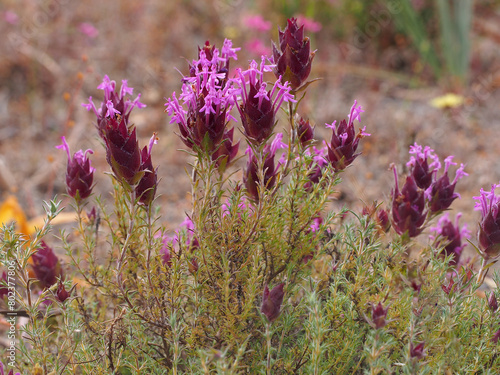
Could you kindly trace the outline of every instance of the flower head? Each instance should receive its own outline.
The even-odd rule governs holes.
[[[97,88],[104,91],[104,100],[98,110],[93,102],[92,97],[89,98],[89,104],[82,104],[88,111],[93,110],[97,117],[97,127],[100,135],[105,142],[106,150],[106,156],[108,163],[111,167],[117,179],[122,180],[133,186],[139,181],[143,174],[141,170],[141,154],[138,143],[136,133],[136,129],[129,124],[129,117],[133,107],[142,108],[146,106],[140,102],[140,93],[133,101],[126,97],[133,93],[133,88],[129,87],[126,80],[123,80],[120,90],[116,92],[116,82],[109,79],[106,74],[103,81]]]
[[[437,247],[443,247],[441,254],[445,256],[453,255],[452,261],[452,265],[458,264],[462,251],[466,244],[464,240],[470,238],[470,231],[467,230],[466,224],[460,229],[458,222],[461,216],[461,213],[457,214],[454,225],[450,220],[447,212],[439,220],[436,227],[431,228],[431,231],[436,233],[430,237],[434,240]]]
[[[64,135],[62,138],[62,145],[56,146],[56,148],[66,150],[68,157],[66,179],[67,191],[69,195],[76,199],[85,199],[91,194],[92,190],[93,176],[95,169],[92,167],[87,155],[93,153],[93,151],[89,149],[84,152],[80,150],[71,157],[69,146],[66,141]]]
[[[487,192],[482,189],[480,191],[480,195],[472,198],[477,200],[475,205],[475,209],[481,211],[482,217],[479,225],[478,238],[479,244],[483,257],[490,259],[498,257],[500,254],[500,196],[495,195],[495,189],[500,186],[500,184],[493,184],[490,192]]]
[[[358,101],[354,101],[349,114],[348,121],[343,120],[338,127],[335,120],[331,125],[326,124],[326,126],[332,129],[332,137],[330,143],[327,144],[328,150],[328,154],[327,158],[336,171],[344,170],[348,165],[350,165],[359,154],[356,152],[358,145],[360,139],[371,134],[366,133],[364,127],[356,134],[354,127],[354,119],[360,121],[360,115],[363,111],[361,106],[356,107]]]
[[[468,175],[464,170],[465,166],[462,164],[457,170],[454,180],[450,182],[448,174],[449,167],[457,164],[452,162],[453,156],[450,156],[445,159],[445,165],[443,175],[431,184],[431,186],[427,189],[426,194],[428,196],[429,204],[429,209],[433,214],[447,209],[455,199],[460,197],[460,195],[454,191],[457,181],[463,177]]]
[[[261,312],[265,315],[269,322],[272,322],[280,315],[282,302],[284,297],[284,283],[276,285],[270,292],[267,284],[264,290],[261,308]]]
[[[410,173],[413,177],[418,187],[425,190],[430,187],[433,181],[433,176],[437,170],[441,168],[441,164],[438,157],[434,153],[434,151],[428,146],[422,147],[415,142],[414,146],[410,146],[410,151],[408,152],[412,155],[407,165],[410,169]],[[432,162],[429,165],[428,159]]]
[[[299,27],[295,18],[287,19],[287,27],[283,30],[279,29],[279,48],[273,43],[273,57],[275,65],[274,72],[277,77],[283,77],[284,81],[289,82],[292,89],[297,90],[304,84],[310,74],[312,62],[316,52],[311,52],[310,47],[310,39],[304,36],[304,25]]]
[[[427,215],[424,211],[425,203],[424,193],[416,184],[413,176],[408,176],[400,193],[399,189],[396,169],[394,166],[395,186],[392,195],[392,216],[393,226],[397,233],[401,235],[407,233],[410,237],[414,237],[420,234]]]
[[[260,144],[267,140],[271,135],[275,125],[275,118],[276,114],[283,102],[295,102],[291,93],[291,88],[288,82],[283,83],[280,76],[271,89],[267,89],[267,84],[263,79],[264,73],[271,71],[271,65],[265,64],[265,58],[263,55],[260,65],[252,61],[248,69],[244,71],[238,69],[238,75],[234,82],[239,88],[234,90],[233,93],[236,101],[238,99],[242,102],[237,106],[245,133],[249,141],[255,144]]]
[[[179,128],[181,140],[190,148],[196,146],[205,151],[213,152],[223,139],[227,123],[234,118],[230,114],[231,110],[235,104],[232,92],[232,83],[228,78],[230,58],[237,59],[236,53],[237,49],[232,47],[231,41],[226,39],[221,50],[211,45],[207,42],[198,52],[198,60],[193,60],[190,66],[190,75],[183,78],[182,92],[178,99],[175,91],[165,104],[166,111],[171,118],[170,123],[176,123]]]
[[[40,281],[42,288],[48,288],[56,283],[58,278],[63,278],[63,272],[59,260],[51,248],[43,241],[41,241],[38,250],[32,255],[32,259],[33,263],[32,265],[36,278]]]

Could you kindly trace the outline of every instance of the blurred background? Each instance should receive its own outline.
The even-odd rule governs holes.
[[[316,138],[320,140],[329,136],[323,124],[345,119],[355,98],[365,110],[360,119],[372,136],[362,141],[362,154],[345,173],[337,198],[339,204],[356,208],[375,200],[388,202],[394,184],[389,165],[394,162],[402,174],[408,159],[408,147],[415,142],[432,147],[442,159],[455,154],[455,162],[467,164],[468,177],[460,181],[457,190],[463,197],[452,206],[461,211],[474,231],[479,216],[474,212],[472,196],[500,180],[499,113],[500,89],[500,0],[264,0],[146,1],[2,0],[0,8],[0,201],[16,196],[22,211],[29,218],[36,218],[43,213],[42,202],[65,192],[66,154],[55,148],[65,135],[72,151],[93,148],[92,164],[97,168],[95,193],[108,197],[111,186],[104,151],[94,127],[94,117],[80,105],[92,95],[97,103],[102,99],[102,91],[95,89],[105,74],[119,83],[126,78],[136,94],[141,93],[147,108],[133,111],[131,119],[137,127],[141,148],[155,131],[160,139],[153,151],[153,164],[159,166],[158,202],[164,226],[173,231],[184,219],[184,212],[190,210],[188,166],[190,156],[177,150],[185,148],[175,134],[177,128],[164,112],[165,98],[180,90],[180,72],[188,73],[188,62],[197,57],[198,48],[207,40],[220,47],[226,37],[232,39],[234,47],[240,47],[237,64],[245,68],[249,61],[271,53],[271,40],[278,41],[278,27],[284,28],[288,17],[297,17],[317,50],[310,78],[322,78],[310,86],[298,112],[316,124]],[[240,168],[246,163],[243,159],[233,167]]]

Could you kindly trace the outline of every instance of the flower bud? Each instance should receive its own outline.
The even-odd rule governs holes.
[[[425,355],[424,347],[425,343],[423,342],[421,342],[415,346],[412,341],[412,343],[410,343],[410,356],[411,358],[422,359]]]
[[[305,120],[301,117],[299,117],[297,123],[297,134],[300,142],[303,147],[307,147],[310,144],[314,137],[314,129],[310,124],[309,120]]]
[[[394,166],[395,184],[395,188],[392,194],[392,216],[393,226],[397,233],[401,235],[407,233],[411,237],[415,237],[421,233],[423,228],[422,227],[425,221],[427,213],[424,212],[425,204],[424,192],[418,188],[412,175],[408,176],[401,192],[399,191],[398,184],[397,173]]]
[[[372,304],[372,320],[374,328],[377,329],[383,328],[387,323],[386,318],[387,317],[388,307],[384,309],[384,308],[380,301],[376,306]]]
[[[455,226],[449,219],[447,213],[440,218],[436,227],[430,229],[436,233],[430,237],[435,240],[436,247],[443,247],[441,254],[445,256],[454,255],[450,265],[457,265],[463,249],[466,245],[466,243],[462,243],[462,240],[470,238],[470,233],[465,225],[460,229],[458,222],[461,216],[461,213],[457,214],[455,222]]]
[[[90,161],[88,158],[87,154],[91,154],[94,152],[89,149],[85,151],[85,153],[80,150],[71,157],[69,146],[66,141],[64,135],[62,138],[62,145],[56,146],[56,148],[66,150],[68,157],[66,179],[67,191],[69,195],[78,200],[87,198],[91,194],[92,190],[93,176],[95,168],[91,167]]]
[[[61,266],[59,260],[51,248],[47,246],[45,242],[41,241],[38,249],[32,256],[33,265],[32,266],[36,277],[40,282],[42,288],[48,288],[56,283],[58,278],[62,278],[63,274]]]
[[[261,312],[265,315],[269,322],[273,322],[280,314],[280,311],[284,296],[284,283],[276,285],[270,292],[267,285],[265,286],[261,308]]]
[[[479,244],[483,257],[490,259],[498,257],[500,254],[500,196],[495,195],[495,188],[500,186],[500,184],[493,184],[490,192],[485,192],[482,188],[480,191],[480,196],[472,197],[477,200],[475,207],[476,210],[480,210],[482,214],[482,218],[479,224],[478,238]]]
[[[304,84],[310,73],[312,61],[316,52],[310,52],[310,39],[304,36],[304,26],[298,26],[295,18],[287,19],[287,27],[283,31],[279,29],[279,48],[272,42],[273,52],[273,58],[276,65],[274,72],[277,77],[282,76],[284,80],[289,82],[293,90],[297,90]]]
[[[59,302],[64,303],[66,299],[68,299],[70,295],[71,294],[67,291],[66,290],[64,285],[61,280],[59,280],[58,287],[56,293],[56,297]]]
[[[493,291],[490,294],[489,298],[488,296],[488,306],[491,311],[494,312],[498,310],[498,303],[494,292]]]

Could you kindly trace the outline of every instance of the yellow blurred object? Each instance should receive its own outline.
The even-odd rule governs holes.
[[[465,103],[465,99],[463,96],[452,93],[447,93],[447,94],[435,98],[430,101],[430,105],[434,107],[439,109],[450,108],[455,108],[460,106]]]
[[[16,230],[20,233],[28,235],[33,233],[33,228],[29,226],[27,219],[15,196],[10,195],[0,204],[0,225],[8,224],[14,222],[16,223]]]
[[[7,224],[14,222],[16,223],[16,231],[29,236],[35,232],[37,228],[41,228],[44,224],[46,216],[42,215],[34,218],[28,221],[24,212],[15,196],[9,195],[0,205],[0,225]],[[60,213],[57,217],[52,220],[51,224],[63,224],[72,222],[76,220],[76,217],[74,213]]]

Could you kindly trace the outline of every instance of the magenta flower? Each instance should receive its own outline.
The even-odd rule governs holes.
[[[92,39],[97,37],[99,33],[99,32],[92,24],[87,22],[84,22],[79,25],[79,31],[87,36]]]
[[[238,95],[242,103],[237,106],[245,133],[249,141],[255,144],[261,144],[267,140],[271,135],[276,122],[275,118],[276,114],[283,102],[295,102],[293,96],[290,92],[291,89],[287,81],[283,86],[279,77],[271,89],[267,91],[267,84],[263,79],[264,73],[271,71],[271,66],[265,64],[265,58],[263,55],[260,66],[255,61],[251,61],[249,69],[245,71],[237,70],[239,77],[233,81],[240,87],[232,92],[237,99]]]
[[[258,172],[258,164],[257,159],[250,146],[247,151],[249,158],[246,169],[244,173],[243,181],[245,185],[248,196],[255,201],[259,201],[259,188],[270,189],[275,185],[279,167],[283,164],[283,160],[278,161],[277,166],[275,163],[275,155],[278,149],[288,147],[282,141],[283,134],[278,133],[270,146],[266,145],[263,150],[263,167],[264,181],[259,181]]]
[[[448,172],[450,166],[457,164],[452,162],[453,156],[450,156],[445,159],[445,165],[443,174],[440,178],[433,182],[426,192],[429,202],[429,208],[430,212],[435,213],[440,212],[447,209],[455,199],[460,197],[460,195],[454,191],[457,181],[463,177],[469,175],[464,171],[464,167],[463,163],[457,170],[454,180],[450,183]]]
[[[298,26],[295,18],[287,19],[287,27],[283,31],[279,29],[279,48],[272,42],[273,52],[273,58],[275,65],[274,72],[277,77],[283,77],[284,81],[289,82],[292,89],[297,90],[304,84],[310,73],[312,61],[316,52],[310,52],[310,39],[304,36],[304,26]]]
[[[133,100],[126,99],[126,95],[131,95],[133,92],[133,88],[128,87],[126,79],[122,81],[122,85],[118,93],[115,91],[116,87],[115,81],[111,81],[107,74],[98,88],[104,90],[104,101],[99,109],[96,108],[91,97],[89,99],[89,104],[82,104],[88,111],[93,110],[97,117],[97,127],[100,135],[105,143],[107,160],[118,180],[122,180],[132,186],[136,184],[144,174],[141,170],[141,154],[138,143],[136,133],[136,129],[129,124],[129,117],[133,107],[142,108],[146,106],[139,102],[140,94]]]
[[[441,254],[445,256],[453,255],[451,263],[453,266],[458,264],[462,251],[466,244],[465,240],[470,238],[470,231],[467,230],[466,224],[460,229],[458,222],[461,216],[461,213],[457,214],[455,221],[455,225],[449,220],[448,213],[445,213],[439,220],[436,227],[430,228],[431,231],[435,232],[435,235],[431,235],[430,238],[435,241],[435,247],[443,247]]]
[[[266,21],[262,16],[263,15],[245,15],[242,20],[243,25],[248,28],[251,29],[259,31],[267,31],[271,29],[271,23],[270,21]]]
[[[204,48],[199,49],[199,59],[193,61],[190,65],[190,76],[183,78],[182,94],[177,98],[175,91],[171,98],[167,99],[166,111],[171,118],[170,123],[177,123],[180,133],[181,140],[190,148],[196,146],[205,151],[213,152],[223,139],[227,123],[234,119],[230,114],[231,110],[235,104],[234,97],[232,93],[232,82],[228,80],[229,62],[230,58],[237,59],[236,53],[237,49],[232,47],[231,41],[226,39],[220,52],[215,46],[210,46],[208,41]]]
[[[93,176],[95,168],[91,167],[91,164],[87,154],[93,154],[93,151],[89,149],[84,152],[80,150],[71,157],[70,149],[63,135],[62,140],[63,144],[55,147],[57,148],[66,150],[68,157],[66,180],[67,190],[68,194],[77,200],[84,199],[91,195],[92,190]]]
[[[312,19],[300,14],[296,16],[297,22],[299,24],[303,25],[305,31],[306,30],[315,33],[321,31],[322,27],[321,23],[313,20],[314,19]]]
[[[284,297],[284,283],[276,285],[270,292],[267,284],[264,290],[261,308],[261,312],[265,315],[269,322],[272,322],[280,315],[282,302]]]
[[[156,134],[154,134],[150,140],[149,147],[144,147],[141,152],[141,163],[140,170],[144,172],[144,173],[140,180],[135,189],[136,196],[139,203],[145,206],[149,206],[152,202],[155,196],[157,185],[157,169],[155,170],[152,164],[151,157],[152,145],[156,143]]]
[[[59,260],[51,248],[43,241],[41,241],[38,249],[31,257],[33,262],[32,267],[36,277],[40,282],[42,288],[48,288],[56,283],[58,278],[63,278],[63,272]]]
[[[490,192],[487,192],[482,189],[480,191],[480,195],[472,198],[477,200],[475,205],[475,209],[481,211],[482,217],[479,226],[478,238],[479,244],[483,257],[487,259],[497,258],[500,254],[500,196],[495,195],[495,189],[500,186],[500,184],[493,184]]]
[[[428,146],[422,147],[415,142],[414,146],[410,146],[409,154],[413,154],[410,158],[410,160],[407,165],[418,187],[425,190],[429,188],[433,181],[436,171],[442,167],[438,157],[434,153],[434,151]],[[428,159],[431,159],[431,164],[428,163]]]
[[[306,191],[310,191],[313,189],[313,185],[319,183],[323,175],[323,171],[325,167],[326,167],[328,163],[325,157],[327,153],[327,149],[325,148],[317,149],[315,146],[306,150],[305,155],[313,155],[313,159],[310,165],[310,171],[308,174],[308,179],[310,180],[305,183],[304,187]]]
[[[5,375],[5,367],[2,361],[0,361],[0,375]],[[10,369],[7,375],[21,375],[19,372],[17,372],[14,374],[14,370],[12,369]]]
[[[413,176],[408,176],[400,193],[399,189],[396,168],[394,168],[395,183],[395,187],[392,193],[392,216],[393,226],[397,233],[401,235],[407,233],[409,237],[414,237],[418,235],[422,232],[422,225],[424,224],[427,214],[424,210],[425,206],[425,202],[424,193],[416,184]]]
[[[348,121],[343,120],[337,128],[335,120],[331,125],[326,124],[327,127],[333,129],[332,137],[329,145],[327,143],[328,150],[328,154],[327,158],[337,172],[343,170],[349,165],[350,165],[359,154],[357,151],[359,140],[366,136],[370,136],[371,135],[365,132],[366,127],[363,127],[357,135],[354,128],[354,119],[360,121],[360,115],[363,111],[361,106],[356,107],[357,101],[355,100],[349,114]]]

